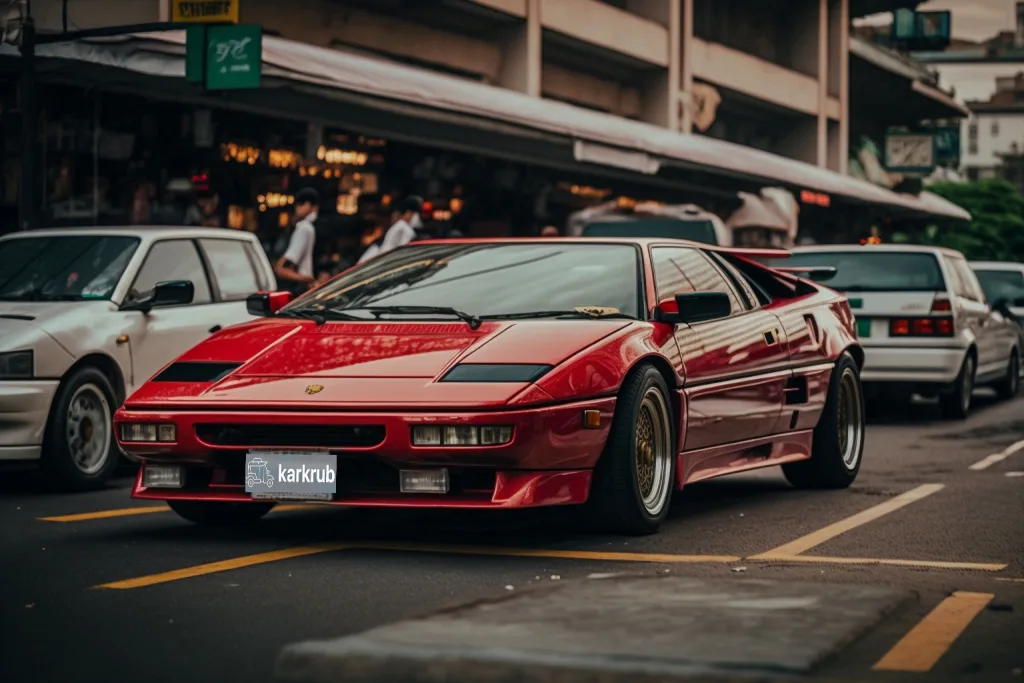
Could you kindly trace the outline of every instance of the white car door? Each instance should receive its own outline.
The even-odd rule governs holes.
[[[234,239],[212,238],[200,238],[198,241],[210,276],[214,300],[218,302],[215,307],[217,321],[216,325],[222,328],[250,320],[252,316],[248,313],[245,301],[249,295],[269,287],[266,276],[258,255],[250,242]]]
[[[146,295],[160,282],[176,280],[192,281],[195,290],[193,302],[187,305],[154,308],[150,312],[126,311],[118,312],[123,316],[132,358],[132,376],[129,382],[132,390],[150,378],[164,366],[223,326],[224,305],[214,301],[209,278],[196,242],[190,239],[176,238],[154,242],[131,286],[125,304]]]
[[[1000,313],[992,310],[991,306],[986,302],[984,293],[976,276],[964,258],[952,258],[950,260],[964,289],[965,304],[971,311],[977,322],[975,329],[978,351],[978,377],[982,378],[1003,373],[1009,360],[1010,346],[1006,321]]]

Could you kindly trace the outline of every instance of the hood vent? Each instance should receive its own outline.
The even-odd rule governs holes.
[[[197,383],[210,383],[219,381],[242,365],[242,363],[234,362],[229,363],[221,362],[176,362],[166,368],[150,381],[158,382]]]

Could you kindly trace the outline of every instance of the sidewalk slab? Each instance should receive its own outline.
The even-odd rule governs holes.
[[[404,621],[340,639],[292,644],[280,652],[275,669],[276,680],[288,683],[598,683],[769,681],[805,676],[910,598],[911,594],[882,587],[754,580],[702,579],[662,576],[617,576],[604,579],[560,582],[462,606],[423,618]]]

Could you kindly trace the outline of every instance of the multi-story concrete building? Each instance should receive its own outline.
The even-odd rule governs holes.
[[[725,195],[776,185],[792,190],[810,212],[829,207],[840,216],[842,204],[923,221],[938,216],[963,218],[963,211],[941,202],[895,192],[847,176],[851,127],[851,20],[855,17],[921,3],[917,0],[293,0],[240,0],[240,22],[260,24],[268,37],[263,48],[264,83],[288,81],[288,88],[262,93],[237,92],[214,101],[181,84],[183,36],[133,36],[131,41],[45,46],[41,56],[66,66],[73,59],[134,71],[133,86],[162,97],[313,118],[369,133],[529,162],[542,159],[547,168],[574,168],[650,188],[720,191]],[[32,0],[32,10],[39,32],[169,20],[170,0]],[[898,97],[929,99],[908,80]],[[871,107],[871,127],[884,125],[884,106]],[[65,69],[64,82],[103,80]]]

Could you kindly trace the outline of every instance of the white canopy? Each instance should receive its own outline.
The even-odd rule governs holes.
[[[870,183],[756,149],[699,135],[684,135],[660,127],[578,107],[411,66],[264,35],[263,40],[264,76],[321,86],[502,122],[566,137],[577,143],[577,156],[582,145],[589,147],[589,157],[626,157],[637,172],[649,173],[664,161],[753,179],[768,185],[785,185],[932,216],[970,220],[970,213],[934,195],[920,197],[896,193]],[[91,62],[154,76],[183,78],[184,70],[185,31],[171,31],[37,46],[38,56]],[[0,55],[17,55],[13,47],[4,45]]]

